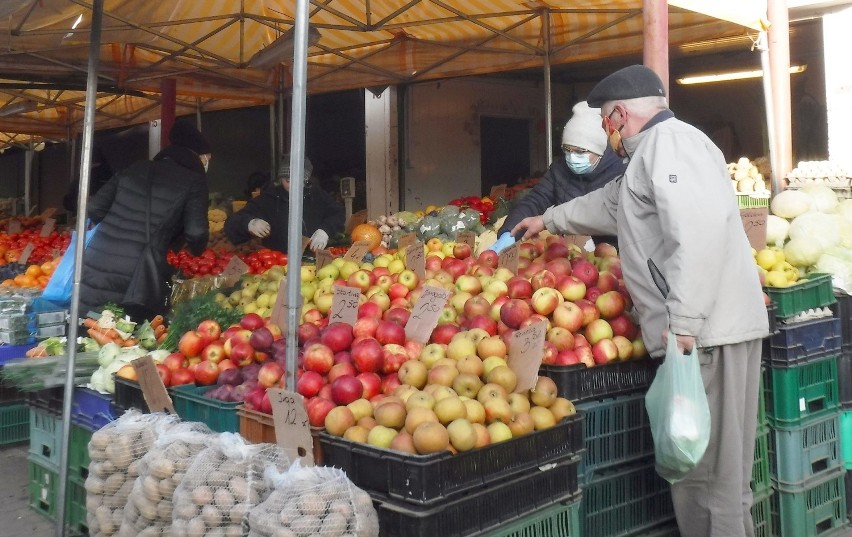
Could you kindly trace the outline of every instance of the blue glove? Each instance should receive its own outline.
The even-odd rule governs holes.
[[[495,243],[491,245],[488,249],[494,251],[499,254],[503,250],[508,247],[512,245],[516,242],[514,237],[512,236],[510,232],[504,232],[498,239]]]

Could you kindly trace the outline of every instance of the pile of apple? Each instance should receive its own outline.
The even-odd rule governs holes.
[[[517,376],[507,364],[508,347],[503,338],[478,327],[461,331],[455,324],[440,325],[455,329],[436,330],[438,341],[423,345],[411,340],[405,341],[403,326],[395,321],[361,317],[353,327],[340,323],[329,324],[318,336],[307,333],[310,329],[303,325],[299,334],[309,336],[302,359],[303,370],[298,377],[297,389],[305,398],[310,424],[324,427],[329,433],[352,441],[413,454],[426,454],[449,450],[455,454],[552,427],[561,419],[576,412],[570,400],[558,397],[556,384],[549,377],[539,377],[534,389],[516,394]]]

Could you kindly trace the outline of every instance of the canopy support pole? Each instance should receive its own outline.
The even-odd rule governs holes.
[[[769,160],[771,171],[771,191],[773,196],[781,192],[784,188],[783,184],[780,180],[776,160],[777,147],[773,95],[771,77],[770,75],[771,71],[766,31],[761,31],[754,46],[759,50],[761,58],[761,65],[763,72],[762,80],[764,95]]]
[[[276,179],[275,175],[277,172],[277,159],[276,155],[277,151],[276,134],[276,101],[274,101],[269,104],[269,125],[270,147],[270,160],[271,164],[270,179]]]
[[[78,217],[76,223],[77,238],[74,251],[74,274],[73,278],[67,351],[68,358],[63,405],[62,433],[60,451],[60,463],[56,502],[56,520],[55,533],[56,537],[63,537],[65,528],[65,515],[70,427],[70,419],[74,388],[76,356],[76,344],[78,329],[80,286],[85,239],[87,205],[89,190],[96,106],[103,7],[103,0],[94,0],[92,6],[92,16],[84,116],[81,150],[80,178],[78,198]]]
[[[297,0],[295,17],[291,136],[290,147],[291,177],[289,199],[288,253],[286,285],[287,305],[286,389],[292,391],[296,390],[296,375],[298,346],[297,333],[301,310],[301,260],[303,251],[302,240],[302,228],[305,143],[307,62],[308,27],[308,0]]]
[[[32,196],[32,165],[34,154],[34,142],[31,140],[28,147],[25,152],[24,198],[24,216],[30,216],[32,208],[31,198]]]
[[[770,23],[768,34],[769,75],[771,82],[773,124],[775,133],[775,141],[770,153],[773,164],[773,193],[779,191],[783,184],[783,180],[792,169],[791,89],[790,84],[789,16],[786,0],[775,0],[767,3],[767,12]],[[780,188],[776,191],[776,184]]]
[[[666,0],[643,0],[643,63],[658,74],[663,83],[666,97],[670,99],[669,88],[668,16],[668,5]]]
[[[549,168],[552,163],[553,157],[553,129],[552,106],[551,70],[550,57],[551,40],[550,29],[550,11],[544,10],[541,17],[542,21],[542,33],[544,45],[544,80],[545,102],[546,156],[547,167]]]
[[[171,78],[161,80],[160,84],[161,96],[160,101],[161,113],[160,111],[161,121],[160,126],[161,130],[160,149],[164,148],[164,145],[168,145],[168,136],[175,121],[176,109],[176,80]]]

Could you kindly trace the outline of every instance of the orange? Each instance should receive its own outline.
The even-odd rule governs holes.
[[[25,271],[25,275],[35,278],[42,275],[41,266],[33,264],[28,266]]]

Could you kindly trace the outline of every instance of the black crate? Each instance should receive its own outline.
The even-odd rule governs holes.
[[[832,317],[827,317],[786,325],[782,324],[779,328],[778,333],[769,337],[769,354],[764,353],[764,360],[772,367],[790,367],[806,363],[826,357],[840,354],[841,346],[841,331],[840,320]]]
[[[845,484],[845,499],[847,514],[847,518],[852,522],[852,472],[847,471],[844,476]]]
[[[543,365],[538,374],[552,378],[557,385],[559,395],[577,403],[646,391],[654,378],[661,361],[648,358],[621,362],[611,362],[605,365],[600,365],[593,367],[582,365],[561,366],[557,365]]]
[[[37,391],[26,392],[26,403],[30,406],[57,415],[61,415],[63,410],[64,386],[58,386]]]
[[[460,493],[482,489],[520,473],[527,474],[535,472],[538,467],[570,458],[583,451],[583,415],[579,413],[565,418],[552,428],[455,455],[448,451],[426,455],[412,455],[353,442],[321,432],[319,437],[323,450],[325,465],[343,469],[354,484],[368,492],[386,495],[390,498],[421,506],[442,503]]]
[[[776,304],[772,302],[766,305],[769,323],[769,334],[772,335],[777,333],[778,329],[777,309],[778,309]]]
[[[852,296],[841,292],[834,292],[837,302],[830,307],[835,317],[839,319],[841,324],[841,334],[842,344],[844,349],[852,349]]]
[[[115,376],[115,398],[114,400],[115,406],[122,410],[136,409],[144,413],[148,413],[148,407],[146,403],[139,383]]]
[[[579,497],[577,475],[580,457],[574,457],[562,463],[524,472],[486,488],[465,493],[449,501],[443,501],[432,507],[417,507],[372,493],[378,516],[381,537],[437,537],[441,536],[468,537],[493,529],[557,503],[574,501]]]
[[[19,390],[12,384],[4,380],[0,379],[0,405],[3,405],[13,403],[25,401],[25,393]]]
[[[844,351],[838,358],[838,375],[839,403],[842,409],[846,409],[852,406],[852,352],[848,352]]]

